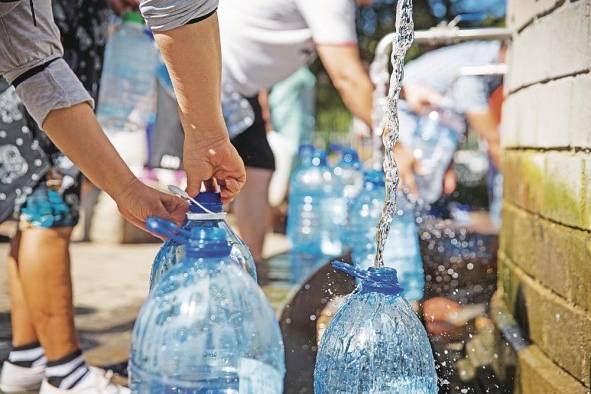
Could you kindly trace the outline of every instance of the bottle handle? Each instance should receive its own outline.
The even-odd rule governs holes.
[[[163,237],[167,239],[171,239],[179,243],[185,243],[190,235],[190,233],[178,226],[174,223],[170,221],[161,218],[155,217],[149,217],[146,221],[146,225],[148,230]]]
[[[361,279],[367,279],[367,271],[361,269],[350,264],[340,261],[334,261],[332,264],[333,268],[343,272],[353,277]]]

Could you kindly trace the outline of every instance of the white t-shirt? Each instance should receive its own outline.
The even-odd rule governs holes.
[[[223,81],[232,85],[237,92],[248,97],[256,95],[261,89],[265,89],[286,78],[308,62],[315,52],[315,44],[346,45],[353,45],[357,43],[355,20],[355,0],[220,0],[218,10],[223,61]]]

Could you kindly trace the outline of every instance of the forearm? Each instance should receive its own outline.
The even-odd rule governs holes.
[[[489,154],[493,162],[497,168],[500,168],[500,149],[500,133],[495,119],[490,111],[478,111],[476,112],[467,112],[466,117],[471,127],[487,142]]]
[[[373,86],[368,78],[362,74],[356,77],[354,76],[347,77],[335,82],[335,85],[347,108],[357,117],[371,127],[372,123],[372,118]]]
[[[106,192],[115,199],[137,179],[129,169],[108,139],[102,130],[90,106],[86,102],[66,108],[53,110],[47,115],[42,127],[58,148],[68,156],[95,185]]]
[[[217,15],[214,15],[198,23],[185,25],[171,30],[160,32],[155,32],[155,37],[171,77],[179,106],[180,114],[185,134],[187,139],[212,140],[228,138],[221,110],[220,96],[221,62],[221,55]]]
[[[317,45],[317,51],[321,60],[327,71],[331,80],[338,91],[348,109],[356,116],[366,123],[370,128],[372,124],[373,86],[368,75],[363,66],[357,47],[348,45]]]

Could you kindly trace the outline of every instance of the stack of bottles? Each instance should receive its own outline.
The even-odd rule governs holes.
[[[226,230],[217,226],[194,226],[188,231],[162,219],[150,218],[147,223],[149,230],[184,245],[183,260],[166,272],[154,286],[141,310],[134,327],[129,367],[131,388],[134,393],[231,394],[282,394],[285,369],[282,337],[274,313],[257,284],[232,257],[232,246]]]
[[[434,394],[438,392],[434,360],[427,335],[420,321],[408,303],[400,294],[402,290],[397,280],[396,270],[391,268],[370,268],[364,271],[346,264],[337,262],[334,267],[344,271],[357,278],[359,286],[338,310],[329,326],[322,336],[317,356],[314,378],[314,392],[318,394],[351,393]]]
[[[397,197],[397,208],[391,224],[391,228],[384,251],[384,266],[396,269],[406,299],[410,301],[418,301],[422,299],[424,294],[424,273],[413,206],[403,194],[399,193]],[[376,170],[370,170],[365,173],[363,190],[353,202],[350,209],[348,226],[345,234],[346,242],[351,248],[352,258],[355,265],[363,269],[373,266],[376,253],[376,228],[384,206],[385,190],[385,181],[383,172]]]
[[[256,282],[257,278],[255,262],[248,248],[245,244],[232,230],[225,220],[226,216],[223,210],[223,206],[220,193],[210,192],[202,192],[190,202],[187,219],[181,229],[189,232],[196,229],[221,228],[225,233],[228,241],[231,247],[231,258],[251,276]],[[155,286],[163,275],[180,262],[182,262],[185,256],[185,241],[178,242],[175,238],[170,238],[162,246],[155,259],[153,264],[150,278],[151,288]]]
[[[376,229],[384,204],[385,193],[383,172],[376,170],[369,170],[364,172],[356,151],[350,148],[341,149],[340,154],[341,158],[332,169],[327,165],[325,152],[314,148],[312,145],[302,145],[299,152],[300,162],[293,174],[290,186],[290,191],[287,234],[293,246],[293,252],[299,256],[338,256],[350,248],[354,264],[364,270],[373,265],[376,252],[375,239]],[[416,301],[423,299],[424,289],[424,275],[414,211],[414,207],[403,194],[399,193],[397,200],[397,210],[392,222],[391,229],[384,253],[384,262],[386,266],[396,269],[407,300]]]
[[[349,207],[356,194],[361,190],[362,180],[362,170],[357,154],[353,149],[347,148],[340,150],[341,158],[333,169],[328,165],[326,152],[315,148],[313,145],[302,145],[299,150],[299,163],[293,173],[290,184],[289,205],[287,229],[287,235],[292,244],[293,252],[297,254],[311,256],[338,256],[344,252],[343,235],[347,222]]]

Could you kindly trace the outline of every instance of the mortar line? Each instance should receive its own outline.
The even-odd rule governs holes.
[[[551,77],[528,83],[527,83],[516,88],[511,90],[508,90],[505,96],[505,100],[509,96],[517,93],[527,88],[537,85],[544,85],[552,82],[561,80],[570,77],[574,77],[591,73],[591,68],[586,68],[581,70],[575,71],[569,73],[561,74]]]
[[[520,27],[516,29],[516,33],[520,34],[526,29],[537,21],[553,13],[564,5],[568,0],[560,0],[554,5],[549,9],[535,14],[531,17]]]
[[[554,301],[550,300],[550,302],[553,302],[566,309],[577,314],[581,314],[584,320],[591,321],[591,317],[588,311],[569,300],[558,294],[552,289],[543,284],[524,270],[501,250],[499,250],[499,254],[504,263],[512,266],[511,269],[519,275],[523,276],[526,279],[539,285],[542,289],[542,291],[549,293],[554,296]],[[584,379],[582,380],[574,375],[550,356],[544,349],[543,347],[531,338],[530,333],[525,333],[528,335],[528,339],[532,345],[537,347],[545,356],[549,360],[561,370],[574,379],[575,381],[580,383],[583,387],[588,388]]]
[[[550,223],[573,230],[581,232],[588,234],[591,234],[591,230],[587,229],[580,228],[575,226],[563,223],[546,217],[525,207],[524,207],[513,201],[504,198],[502,203],[513,207],[514,208],[524,211],[532,216]]]
[[[569,146],[547,147],[523,146],[509,146],[507,147],[503,147],[503,151],[518,152],[546,153],[559,152],[566,152],[576,154],[578,153],[591,154],[591,147]]]

